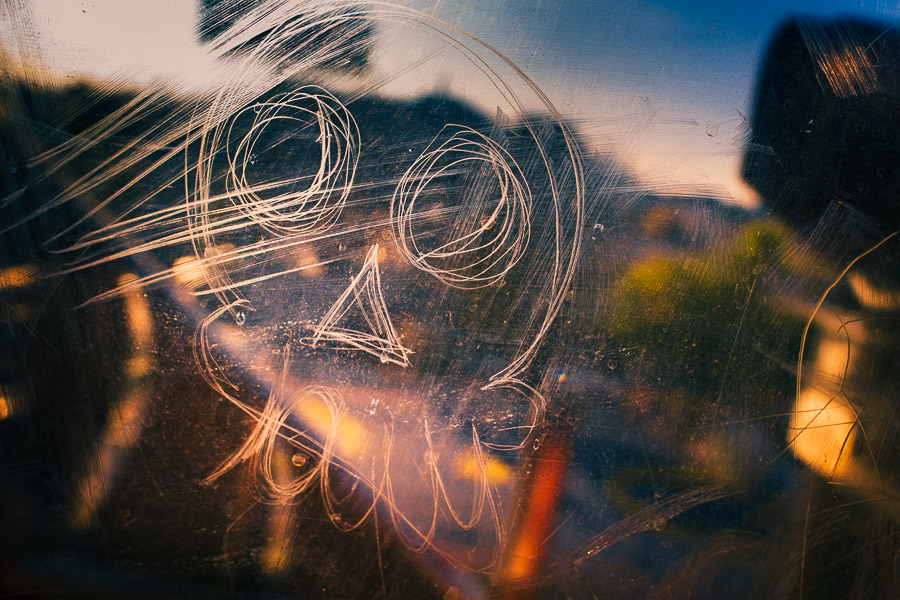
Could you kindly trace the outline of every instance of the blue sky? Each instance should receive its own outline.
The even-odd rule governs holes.
[[[708,0],[403,0],[397,3],[413,6],[460,27],[505,53],[542,87],[560,111],[572,119],[591,147],[613,155],[640,181],[655,192],[675,194],[716,187],[725,198],[752,206],[754,193],[739,182],[738,170],[760,58],[774,27],[789,15],[833,16],[851,14],[893,22],[900,17],[900,0],[804,0],[764,0],[756,2],[730,3]],[[0,30],[4,48],[24,48],[67,77],[75,71],[105,78],[127,70],[132,77],[180,76],[188,83],[219,81],[221,65],[213,64],[193,37],[197,5],[189,0],[92,1],[36,0],[31,6],[35,32],[21,31],[21,23],[4,17]],[[441,88],[465,90],[469,73],[444,56],[398,80],[391,93],[410,96]],[[415,55],[415,44],[402,35],[392,41],[394,58]],[[10,24],[23,36],[16,42]],[[467,88],[464,99],[479,98]],[[402,63],[388,61],[388,70]]]
[[[750,3],[728,3],[705,0],[621,1],[599,0],[538,1],[530,3],[494,0],[439,2],[438,14],[507,53],[543,87],[563,113],[583,123],[582,130],[596,147],[612,152],[651,188],[662,193],[676,193],[684,184],[705,187],[725,186],[734,201],[753,205],[753,191],[743,188],[736,174],[747,129],[738,123],[743,117],[749,118],[755,79],[767,41],[779,23],[791,15],[818,16],[855,15],[892,23],[900,16],[900,2],[766,0]],[[637,134],[633,125],[624,127],[631,137],[621,134],[609,123],[628,122],[628,115],[648,122]],[[733,131],[733,139],[709,137],[708,131]]]

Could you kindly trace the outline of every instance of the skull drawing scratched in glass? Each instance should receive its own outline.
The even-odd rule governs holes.
[[[508,522],[501,509],[513,481],[515,452],[530,443],[547,410],[550,361],[540,356],[571,287],[584,217],[584,183],[577,143],[545,95],[503,55],[452,26],[411,10],[380,5],[280,5],[255,7],[211,40],[232,65],[213,93],[169,114],[165,133],[151,129],[147,136],[176,147],[160,164],[172,172],[163,187],[132,204],[88,239],[138,239],[124,254],[191,245],[194,253],[121,285],[112,295],[162,280],[175,282],[171,293],[192,309],[198,324],[195,353],[203,374],[215,389],[254,418],[257,427],[209,479],[210,483],[243,461],[255,461],[270,492],[285,502],[318,485],[333,523],[351,529],[381,509],[411,546],[448,555],[442,540],[452,530],[471,537],[467,557],[449,556],[477,569],[496,565]],[[379,97],[377,76],[331,68],[340,57],[365,55],[367,61],[389,63],[373,41],[372,24],[405,29],[439,47],[436,54],[468,65],[458,101],[445,96],[408,101]],[[160,206],[161,191],[180,182],[187,193],[181,205]],[[279,452],[296,452],[295,471],[285,475],[274,466]],[[475,107],[493,106],[496,116],[486,119]],[[218,300],[203,312],[196,301]],[[147,182],[152,168],[134,179]],[[386,81],[399,76],[388,68]]]

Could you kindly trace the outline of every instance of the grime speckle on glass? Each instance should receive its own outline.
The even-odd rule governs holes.
[[[0,3],[0,532],[0,598],[407,598],[466,599],[722,598],[894,598],[900,595],[900,139],[900,8],[886,2],[765,2],[753,7],[702,2],[251,0],[35,2]]]

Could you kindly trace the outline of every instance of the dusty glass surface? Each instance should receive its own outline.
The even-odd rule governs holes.
[[[774,3],[729,9],[702,2],[393,2],[206,0],[199,3],[44,2],[0,6],[0,312],[0,591],[9,597],[198,598],[891,598],[900,593],[898,466],[900,331],[898,160],[900,156],[900,11],[893,5]]]

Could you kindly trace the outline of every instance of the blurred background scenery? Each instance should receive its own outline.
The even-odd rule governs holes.
[[[0,532],[0,597],[95,598],[894,598],[900,595],[900,212],[900,31],[900,6],[890,2],[764,2],[740,7],[702,1],[628,2],[465,0],[386,2],[298,0],[216,0],[141,2],[38,0],[0,3]]]

